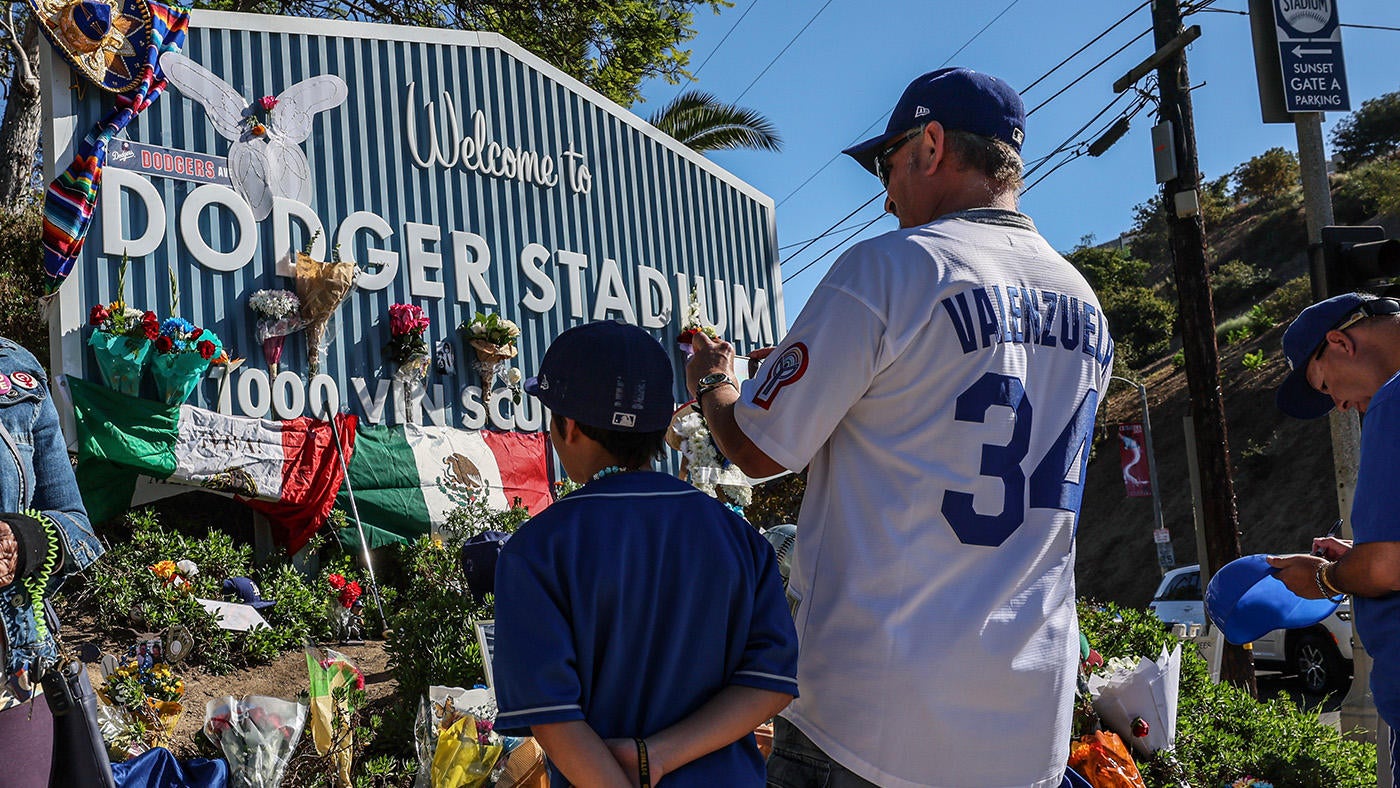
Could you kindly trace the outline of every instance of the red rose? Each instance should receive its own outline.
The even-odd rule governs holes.
[[[90,324],[95,326],[100,324],[109,318],[111,313],[104,305],[98,304],[93,307],[90,313]]]
[[[197,345],[197,349],[202,358],[209,359],[215,354],[215,347],[214,343],[208,340],[202,340]]]
[[[155,338],[155,345],[158,352],[163,353],[168,353],[172,352],[174,344],[172,339],[168,336],[160,335]]]
[[[159,335],[159,322],[153,312],[147,311],[142,317],[142,327],[145,335],[148,340],[156,340]]]
[[[1145,737],[1149,734],[1150,726],[1142,717],[1136,717],[1132,720],[1131,727],[1131,732],[1134,737],[1139,738]]]
[[[346,584],[345,578],[341,575],[337,573],[333,573],[328,576],[328,581],[332,588],[338,591],[344,588]]]
[[[353,606],[354,602],[361,596],[361,589],[358,583],[350,580],[340,592],[338,600],[341,606],[348,609]]]

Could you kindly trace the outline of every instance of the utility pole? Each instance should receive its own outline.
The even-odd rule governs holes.
[[[1171,123],[1178,167],[1176,176],[1164,183],[1163,198],[1178,295],[1188,389],[1201,477],[1206,553],[1203,563],[1211,576],[1228,562],[1240,557],[1238,518],[1229,461],[1227,432],[1220,390],[1219,358],[1212,298],[1208,280],[1204,224],[1200,214],[1199,175],[1190,86],[1184,48],[1179,48],[1159,65],[1160,119]],[[1228,644],[1222,652],[1221,678],[1257,696],[1251,651]],[[1155,45],[1162,51],[1184,32],[1178,0],[1153,0],[1152,10]]]

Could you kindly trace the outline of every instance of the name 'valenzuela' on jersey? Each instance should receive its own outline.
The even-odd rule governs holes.
[[[1003,343],[1030,343],[1069,350],[1079,349],[1087,355],[1093,356],[1101,367],[1108,368],[1113,360],[1115,342],[1102,328],[1103,322],[1100,311],[1095,305],[1076,296],[1014,285],[992,285],[971,288],[940,300],[965,354]]]

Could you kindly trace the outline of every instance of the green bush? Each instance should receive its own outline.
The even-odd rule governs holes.
[[[483,500],[474,499],[467,504],[459,507],[450,512],[443,526],[443,530],[462,537],[468,537],[489,530],[496,530],[511,534],[530,517],[529,511],[521,503],[521,499],[517,497],[508,511],[497,511],[490,508]]]
[[[1375,784],[1376,746],[1346,740],[1333,728],[1320,722],[1315,711],[1301,711],[1288,698],[1280,697],[1261,703],[1233,685],[1211,683],[1206,665],[1196,649],[1183,645],[1175,751],[1138,764],[1148,788],[1175,788],[1180,785],[1222,786],[1247,775],[1272,782],[1276,788],[1358,788]],[[1080,601],[1079,608],[1080,627],[1090,642],[1106,659],[1119,656],[1157,658],[1164,644],[1170,649],[1176,640],[1150,612]]]
[[[49,346],[48,325],[40,316],[38,296],[44,292],[45,280],[42,264],[41,236],[42,228],[42,203],[35,199],[13,209],[0,209],[0,335],[13,340],[33,353],[46,368],[49,363]]]
[[[1334,210],[1338,222],[1351,224],[1363,222],[1378,214],[1391,214],[1400,213],[1400,159],[1385,158],[1366,162],[1338,177],[1334,192]]]
[[[1263,349],[1259,349],[1254,352],[1245,354],[1242,360],[1242,364],[1246,370],[1256,370],[1262,368],[1267,362]]]
[[[268,663],[285,651],[301,647],[307,637],[323,637],[329,632],[323,595],[317,603],[311,599],[317,593],[298,571],[284,563],[253,570],[250,546],[235,546],[229,535],[212,529],[204,537],[191,537],[163,527],[152,510],[145,508],[128,511],[124,522],[131,530],[128,538],[107,551],[98,571],[88,573],[98,620],[111,623],[128,621],[140,630],[159,632],[174,624],[185,626],[194,637],[196,645],[187,664],[200,665],[214,673],[224,673],[237,668]],[[221,599],[224,579],[246,575],[256,581],[265,597],[278,603],[262,613],[270,628],[247,632],[232,632],[218,628],[216,619],[199,604],[196,598]],[[160,561],[192,560],[201,570],[186,589],[167,583],[151,569]]]
[[[1267,318],[1271,325],[1291,322],[1301,311],[1313,302],[1310,280],[1306,275],[1291,280],[1278,288],[1258,305],[1261,315]]]
[[[1269,272],[1239,260],[1232,260],[1219,266],[1211,275],[1210,281],[1213,299],[1216,309],[1224,311],[1231,310],[1259,295],[1273,283]]]
[[[400,700],[396,712],[396,726],[406,728],[412,721],[419,699],[431,685],[470,687],[485,680],[482,658],[475,634],[475,621],[493,619],[495,601],[488,594],[482,602],[473,601],[459,557],[460,539],[450,539],[445,542],[424,537],[411,544],[399,548],[408,579],[401,598],[413,601],[390,614],[392,632],[386,644],[390,668],[397,683]]]

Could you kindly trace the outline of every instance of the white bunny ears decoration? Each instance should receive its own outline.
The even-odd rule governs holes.
[[[293,85],[273,99],[261,101],[267,123],[259,121],[254,104],[213,73],[179,52],[167,52],[160,57],[161,66],[170,83],[186,96],[200,102],[217,132],[230,141],[228,159],[230,178],[237,191],[247,200],[256,219],[261,221],[270,214],[274,196],[309,203],[311,193],[309,162],[299,145],[311,135],[315,114],[341,106],[348,96],[348,88],[343,79],[335,75],[319,75]]]

